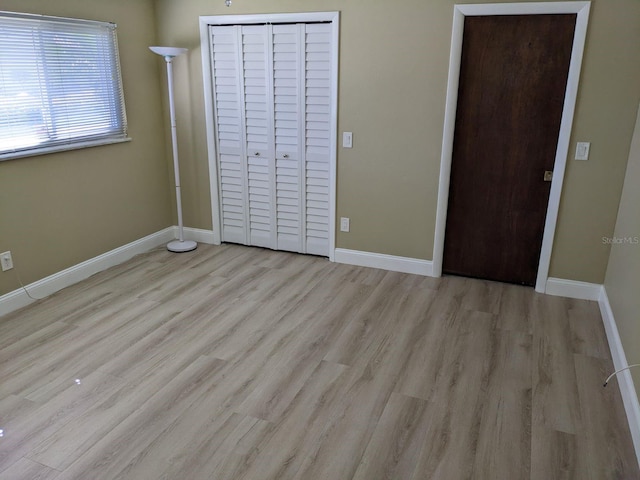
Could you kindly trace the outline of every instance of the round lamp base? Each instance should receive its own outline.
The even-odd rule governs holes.
[[[197,242],[188,240],[182,241],[176,240],[167,244],[167,248],[169,251],[179,253],[191,251],[197,248]]]

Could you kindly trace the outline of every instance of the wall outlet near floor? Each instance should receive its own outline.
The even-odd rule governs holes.
[[[8,252],[1,253],[0,256],[0,260],[2,271],[12,270],[11,269],[13,268],[13,263],[12,256],[10,251],[6,251]]]
[[[349,232],[350,230],[350,219],[347,217],[341,217],[340,222],[340,230],[343,232]]]

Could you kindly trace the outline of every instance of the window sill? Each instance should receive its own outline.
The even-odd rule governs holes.
[[[5,161],[29,157],[43,155],[60,152],[94,147],[99,146],[121,143],[129,142],[132,140],[129,136],[125,138],[92,140],[70,144],[38,148],[22,151],[0,154],[0,162]]]

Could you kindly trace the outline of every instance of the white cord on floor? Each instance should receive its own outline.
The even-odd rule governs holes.
[[[640,364],[634,364],[620,369],[612,373],[605,381],[603,385],[603,387],[606,387],[610,379],[614,376],[623,371],[630,369],[634,367],[640,366]]]
[[[39,297],[34,297],[32,296],[24,285],[21,279],[18,269],[14,266],[14,269],[18,282],[28,297],[33,300],[41,300],[46,297],[37,298]]]

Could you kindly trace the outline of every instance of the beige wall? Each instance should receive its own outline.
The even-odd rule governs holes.
[[[625,181],[615,229],[614,237],[617,241],[612,248],[605,283],[607,293],[620,335],[628,363],[633,364],[640,363],[640,246],[640,185],[640,111],[639,111],[629,159]],[[638,395],[640,398],[640,371],[636,369],[632,371]]]
[[[183,77],[178,80],[178,118],[181,140],[181,159],[184,166],[185,217],[187,225],[208,229],[212,227],[205,134],[198,15],[341,10],[339,131],[354,131],[354,149],[338,151],[338,183],[337,216],[351,217],[351,233],[338,233],[337,247],[432,260],[433,241],[451,27],[454,0],[400,0],[305,0],[235,0],[229,9],[222,0],[157,0],[158,30],[162,43],[190,47],[189,57],[176,67]],[[636,0],[593,1],[570,154],[573,157],[576,140],[592,142],[591,159],[587,162],[569,161],[550,272],[550,276],[602,284],[610,248],[601,242],[601,236],[612,235],[640,89],[640,3]]]
[[[117,22],[125,97],[131,142],[15,160],[0,162],[0,252],[11,250],[17,270],[26,284],[37,280],[171,225],[171,193],[164,130],[164,118],[160,102],[161,97],[162,61],[146,49],[156,40],[153,1],[149,0],[58,0],[54,1],[24,0],[0,0],[0,10],[17,11]],[[0,273],[0,295],[19,288],[15,271]]]

